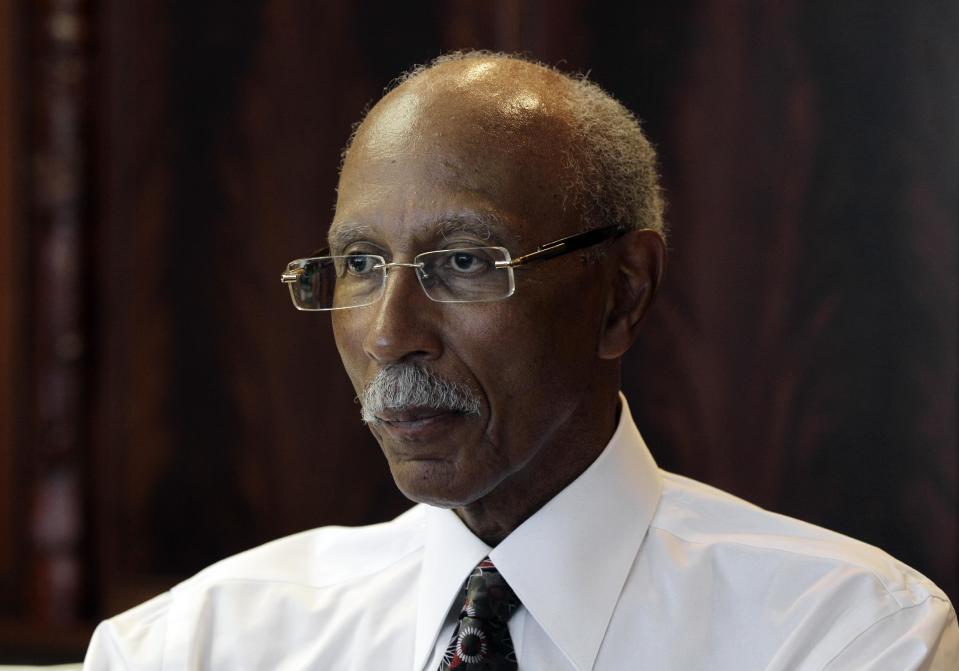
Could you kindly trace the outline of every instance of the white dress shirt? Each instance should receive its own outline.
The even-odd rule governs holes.
[[[217,563],[164,594],[99,625],[90,644],[84,669],[179,670],[435,670],[451,635],[465,578],[487,554],[524,604],[508,623],[522,671],[609,670],[867,670],[959,669],[959,631],[954,610],[944,593],[925,577],[872,546],[757,507],[711,487],[657,468],[623,401],[619,425],[602,455],[577,479],[493,549],[474,536],[452,511],[417,505],[391,522],[360,528],[325,527],[284,538]]]

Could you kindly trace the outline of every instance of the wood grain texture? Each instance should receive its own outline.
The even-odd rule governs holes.
[[[91,77],[90,3],[67,0],[51,0],[34,6],[29,16],[30,66],[29,131],[29,220],[31,234],[30,275],[34,280],[24,287],[24,298],[30,303],[30,342],[23,348],[34,373],[27,390],[29,427],[24,450],[29,487],[22,513],[29,517],[31,565],[29,584],[31,617],[35,622],[57,627],[74,625],[87,615],[86,592],[87,586],[85,493],[89,447],[87,430],[90,400],[88,381],[88,241],[92,239],[89,176],[92,163],[89,154]]]
[[[21,371],[18,361],[20,344],[21,282],[22,267],[18,260],[22,248],[19,201],[19,176],[17,166],[17,145],[22,111],[17,95],[19,85],[17,28],[19,24],[18,8],[12,3],[3,3],[0,7],[0,109],[7,113],[0,113],[0,587],[0,598],[9,609],[16,600],[17,543],[13,541],[21,536],[16,470],[16,438],[19,424],[17,388]]]
[[[89,3],[62,0],[6,5],[0,26],[16,33],[3,41],[2,160],[2,254],[5,274],[2,322],[3,368],[0,372],[2,497],[3,537],[5,562],[0,577],[0,660],[12,661],[37,652],[37,659],[50,659],[37,650],[40,639],[48,651],[70,648],[75,659],[77,631],[86,631],[92,614],[89,597],[95,583],[90,577],[87,507],[90,409],[92,405],[88,332],[89,251],[92,243],[90,182],[91,10]]]

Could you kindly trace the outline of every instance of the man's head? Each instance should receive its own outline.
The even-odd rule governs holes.
[[[500,302],[434,303],[422,290],[413,267],[390,267],[383,297],[372,305],[333,312],[334,333],[344,365],[360,397],[367,400],[366,419],[385,452],[399,488],[414,500],[455,507],[541,496],[585,467],[609,437],[616,410],[620,357],[629,347],[660,280],[665,258],[661,201],[653,152],[632,115],[593,85],[540,65],[503,55],[457,54],[412,72],[368,112],[344,154],[335,217],[330,233],[331,254],[376,253],[392,263],[411,263],[417,254],[436,249],[503,246],[515,257],[537,249],[539,245],[592,228],[620,225],[628,232],[591,250],[515,269],[516,294]]]

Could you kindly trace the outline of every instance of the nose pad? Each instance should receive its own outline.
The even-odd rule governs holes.
[[[435,278],[427,270],[425,266],[416,269],[415,274],[421,290],[428,299],[432,300],[429,293],[429,288],[433,283]]]

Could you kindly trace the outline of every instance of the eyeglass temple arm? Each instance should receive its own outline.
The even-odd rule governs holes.
[[[613,225],[568,236],[542,245],[534,252],[516,258],[509,262],[509,267],[514,267],[535,261],[549,259],[592,246],[621,233],[625,232],[625,228],[620,225]]]

